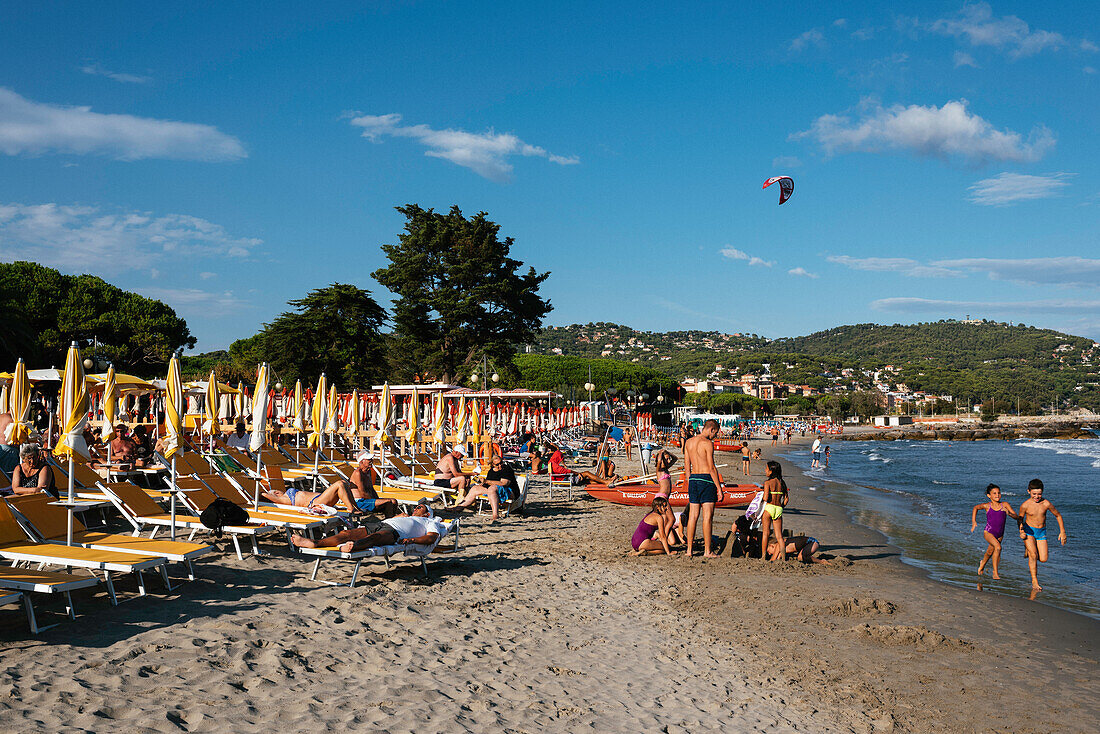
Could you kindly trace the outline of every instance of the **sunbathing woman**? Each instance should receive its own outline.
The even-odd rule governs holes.
[[[672,530],[664,514],[669,511],[668,500],[662,497],[655,497],[652,503],[651,509],[640,521],[632,537],[631,542],[633,550],[629,555],[637,555],[656,554],[663,550],[666,555],[675,555],[676,552],[670,549],[667,538]]]
[[[782,518],[783,510],[788,501],[789,495],[787,487],[782,477],[781,465],[776,461],[768,461],[766,467],[766,478],[763,489],[764,493],[764,503],[761,513],[762,524],[761,528],[762,536],[761,554],[763,558],[768,558],[767,551],[767,545],[770,531],[774,532],[777,545],[776,552],[770,560],[786,560],[786,545],[783,541],[782,528]]]

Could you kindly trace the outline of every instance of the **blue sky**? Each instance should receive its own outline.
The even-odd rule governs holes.
[[[1100,134],[1100,4],[913,2],[902,15],[875,3],[703,4],[649,8],[637,3],[401,3],[297,4],[245,4],[9,3],[0,9],[0,260],[33,259],[68,272],[89,272],[172,304],[199,338],[198,351],[225,347],[285,310],[287,300],[336,281],[354,283],[389,301],[370,273],[385,263],[378,245],[395,241],[404,221],[392,207],[407,204],[488,212],[516,242],[514,256],[552,275],[543,288],[554,304],[548,325],[604,320],[655,330],[698,328],[786,337],[854,322],[905,323],[970,315],[1052,327],[1100,339]],[[783,206],[762,181],[779,173],[796,178],[796,194]]]

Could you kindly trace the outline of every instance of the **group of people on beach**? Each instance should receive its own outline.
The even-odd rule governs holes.
[[[1054,515],[1059,526],[1058,540],[1064,546],[1068,540],[1062,516],[1050,501],[1043,497],[1044,483],[1038,478],[1030,480],[1027,489],[1028,497],[1016,512],[1008,502],[1001,501],[1001,488],[991,482],[985,490],[988,500],[973,507],[971,533],[977,528],[977,512],[984,509],[986,522],[983,534],[988,546],[978,566],[978,574],[982,576],[988,563],[992,564],[992,578],[1000,580],[999,567],[1007,518],[1012,517],[1018,524],[1020,539],[1024,541],[1033,590],[1038,591],[1043,590],[1038,581],[1038,563],[1045,563],[1048,559],[1049,548],[1046,533],[1046,516],[1048,512]]]

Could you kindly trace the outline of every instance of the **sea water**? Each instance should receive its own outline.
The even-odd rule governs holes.
[[[1018,596],[1030,596],[1030,575],[1016,523],[1007,517],[1000,568],[1000,581],[992,579],[989,565],[982,580],[975,571],[987,545],[983,537],[984,511],[979,510],[977,530],[970,532],[972,506],[986,501],[985,488],[990,482],[1002,487],[1002,499],[1017,509],[1027,497],[1027,483],[1037,477],[1046,485],[1044,494],[1062,514],[1069,538],[1066,546],[1059,544],[1057,519],[1048,512],[1046,528],[1050,551],[1048,562],[1039,564],[1039,580],[1044,589],[1037,598],[1045,603],[1100,618],[1100,439],[1021,439],[1012,441],[913,441],[825,442],[831,448],[830,468],[810,470],[810,450],[793,449],[783,455],[806,471],[812,487],[815,480],[835,482],[838,488],[833,501],[845,505],[854,521],[878,530],[903,552],[903,560],[927,570],[934,578],[949,583],[974,587],[981,581],[983,590]],[[822,539],[825,545],[842,545],[842,539]]]

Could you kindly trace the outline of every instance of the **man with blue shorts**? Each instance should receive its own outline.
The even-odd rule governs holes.
[[[687,545],[686,553],[689,558],[692,554],[696,523],[701,518],[704,543],[704,558],[714,558],[718,556],[712,550],[712,525],[715,506],[721,499],[722,480],[715,465],[713,441],[719,431],[719,424],[715,419],[709,419],[704,424],[699,434],[687,440],[684,446],[685,473],[688,478],[688,517],[685,530],[685,538]]]

